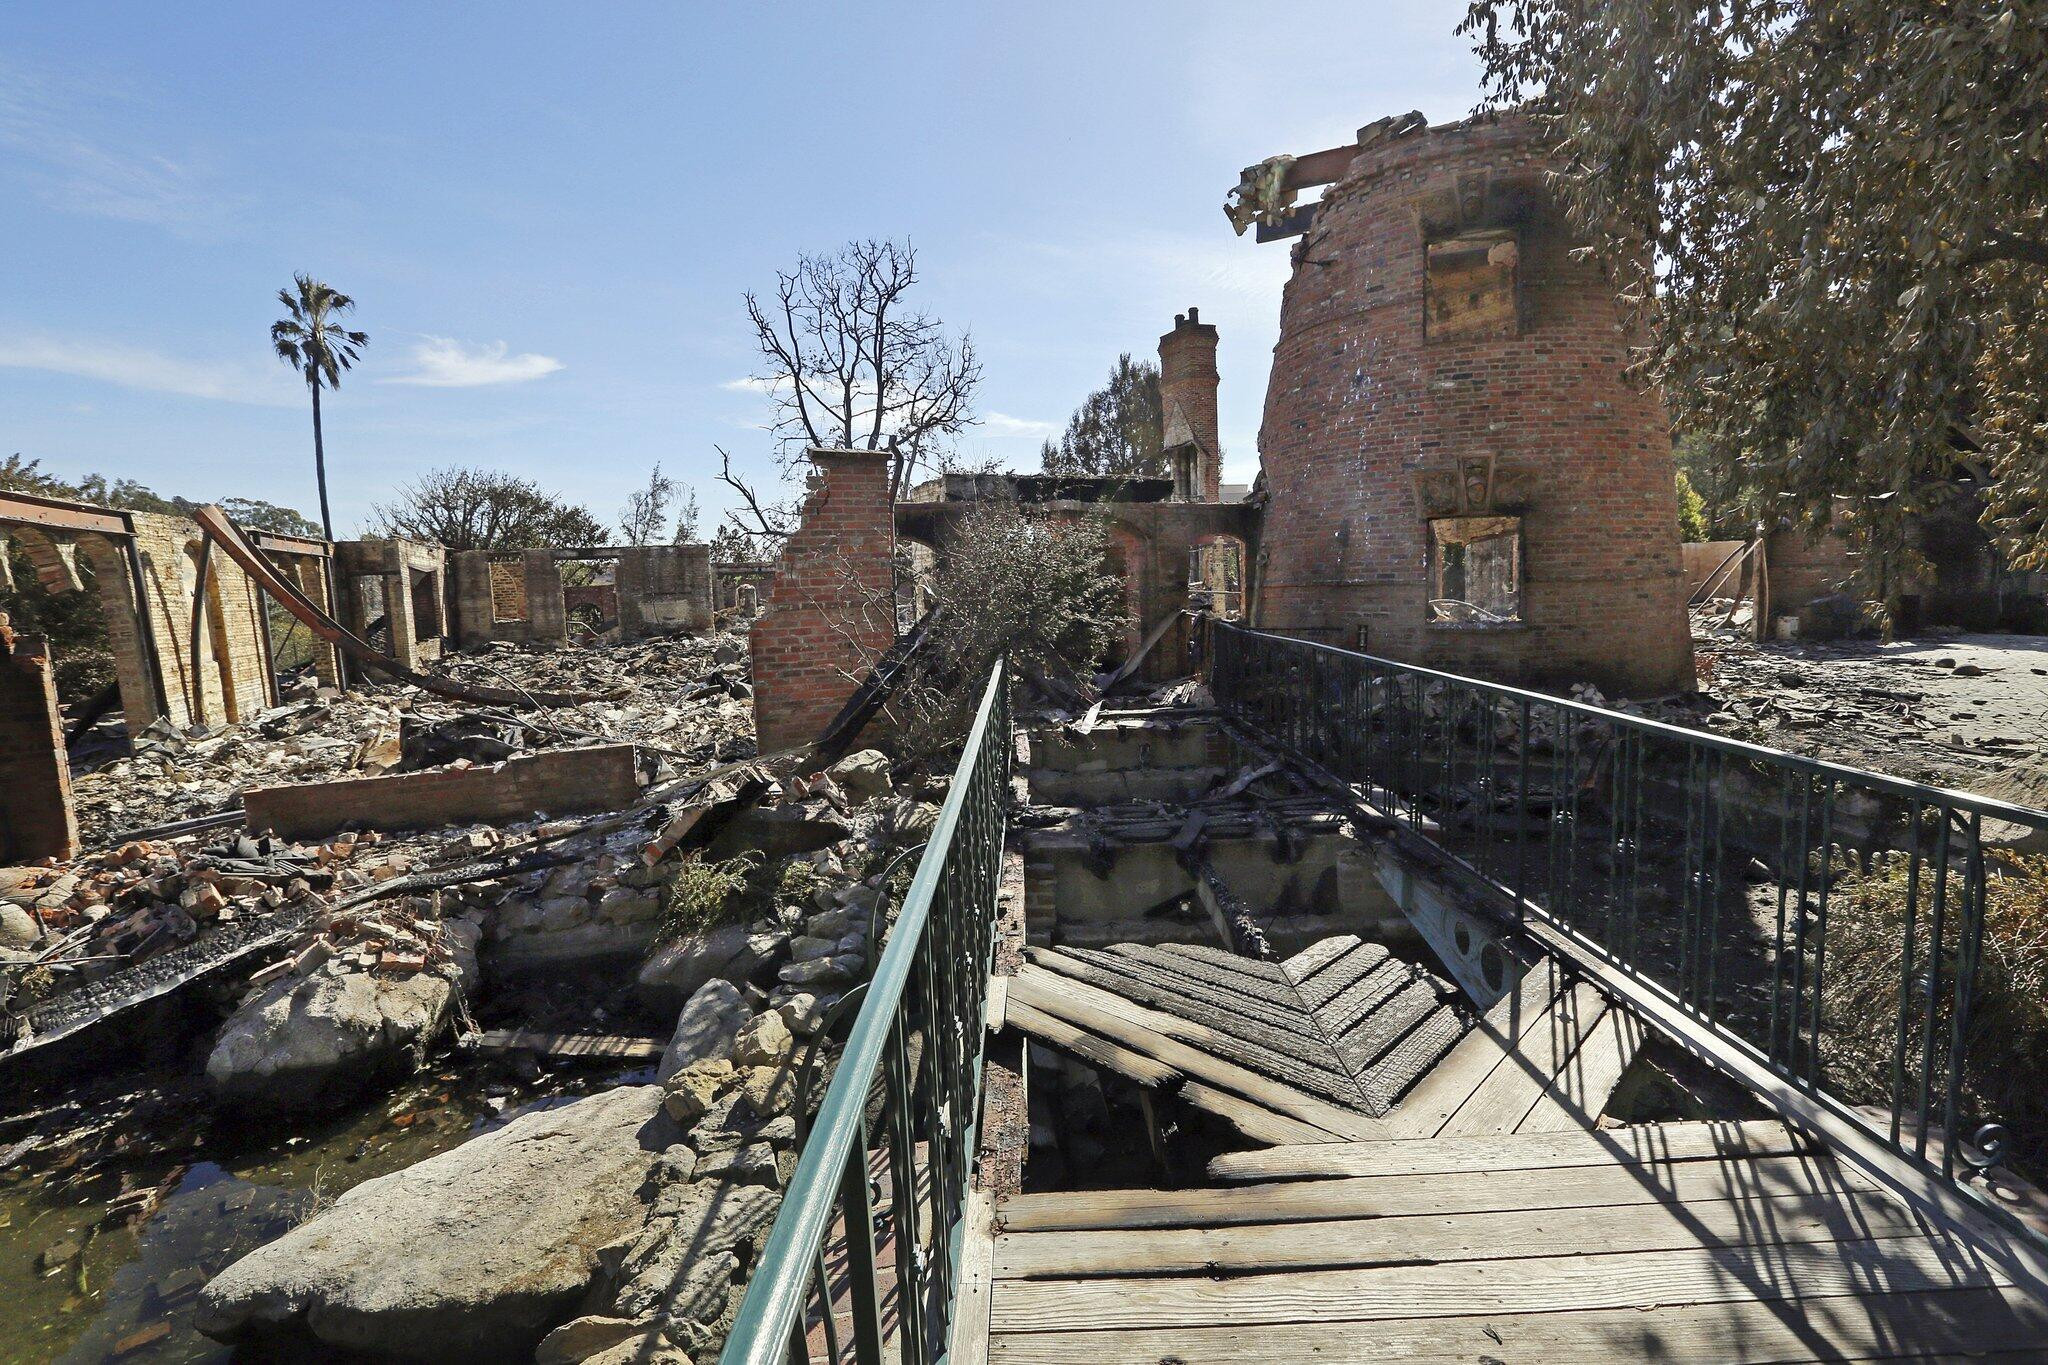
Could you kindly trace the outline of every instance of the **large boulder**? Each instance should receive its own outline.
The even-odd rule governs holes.
[[[313,1108],[347,1101],[382,1078],[412,1069],[447,1024],[457,1001],[475,987],[477,927],[467,920],[453,919],[441,926],[450,959],[433,969],[400,976],[365,970],[347,955],[332,959],[303,977],[286,976],[248,999],[223,1026],[206,1064],[207,1079],[221,1100],[247,1107],[284,1110]]]
[[[660,1016],[679,1011],[704,984],[716,978],[739,983],[756,977],[785,948],[787,935],[759,932],[744,924],[729,924],[698,934],[687,935],[661,944],[648,957],[638,972],[635,989],[644,1006]]]
[[[25,950],[34,947],[42,936],[42,930],[31,913],[20,906],[12,903],[0,904],[0,947],[19,950]]]
[[[692,996],[679,1015],[677,1025],[660,1061],[657,1078],[664,1082],[679,1071],[701,1060],[725,1056],[732,1050],[736,1033],[752,1018],[752,1011],[739,989],[727,980],[715,979],[705,983]]]
[[[231,1265],[204,1288],[195,1316],[198,1329],[226,1343],[312,1337],[324,1346],[412,1360],[469,1361],[528,1359],[548,1330],[574,1316],[599,1273],[601,1249],[637,1241],[649,1213],[639,1191],[678,1130],[660,1113],[660,1088],[639,1085],[530,1114],[407,1169],[365,1182],[343,1194],[331,1208]]]
[[[892,788],[889,758],[879,750],[866,749],[848,755],[830,767],[826,773],[856,803],[891,794]]]

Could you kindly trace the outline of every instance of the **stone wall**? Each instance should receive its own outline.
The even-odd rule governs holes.
[[[627,640],[677,630],[705,630],[713,624],[715,589],[710,547],[704,544],[627,546],[620,549],[616,572],[617,608],[621,636]]]
[[[202,531],[187,518],[138,512],[130,514],[141,568],[149,629],[155,645],[155,666],[163,678],[168,718],[179,727],[199,723],[215,725],[240,721],[273,704],[270,662],[265,645],[264,594],[218,546],[207,558],[206,584],[199,584]],[[194,600],[203,590],[205,605],[200,614],[197,664],[193,648]],[[131,714],[130,729],[139,728]]]
[[[335,543],[334,562],[342,600],[341,622],[354,632],[379,644],[388,643],[388,652],[402,667],[417,670],[439,658],[454,630],[449,622],[448,551],[437,544],[392,538]],[[380,614],[384,621],[377,632],[370,629]],[[456,615],[460,617],[462,604],[456,600]]]
[[[787,539],[765,608],[750,632],[756,726],[760,752],[767,753],[813,741],[851,695],[861,678],[893,641],[893,528],[888,451],[810,450],[813,468],[798,530]]]
[[[62,861],[75,857],[79,848],[78,828],[71,804],[69,769],[45,636],[28,636],[0,646],[0,864],[23,864],[50,857]]]
[[[1527,123],[1511,118],[1399,134],[1379,125],[1362,131],[1358,158],[1321,200],[1287,285],[1260,443],[1269,502],[1256,569],[1256,622],[1267,629],[1314,631],[1397,658],[1518,682],[1595,681],[1612,693],[1646,695],[1691,686],[1693,675],[1681,580],[1673,463],[1662,401],[1623,379],[1629,339],[1609,280],[1594,263],[1576,259],[1543,182],[1550,165]],[[1518,621],[1498,626],[1433,620],[1429,589],[1430,518],[1520,515],[1525,572]]]

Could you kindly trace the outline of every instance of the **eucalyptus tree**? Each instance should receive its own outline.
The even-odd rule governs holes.
[[[1471,0],[1463,25],[1485,66],[1489,108],[1523,104],[1554,133],[1562,168],[1556,182],[1567,215],[1649,323],[1640,369],[1664,385],[1677,424],[1730,460],[1767,513],[1819,527],[1844,496],[1878,588],[1894,590],[1913,560],[1901,552],[1910,517],[1950,495],[1959,469],[1988,486],[1986,519],[2021,565],[2048,563],[2048,247],[2048,0],[1957,0],[1904,6],[1864,0]]]

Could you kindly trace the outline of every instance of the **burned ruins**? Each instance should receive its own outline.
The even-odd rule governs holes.
[[[2037,637],[1972,630],[2041,622],[2048,591],[1974,543],[1937,562],[1887,634],[1845,536],[1761,523],[1743,540],[1682,543],[1664,400],[1628,374],[1629,320],[1551,194],[1554,153],[1519,115],[1433,126],[1413,114],[1367,124],[1350,143],[1247,168],[1229,212],[1291,258],[1251,485],[1224,481],[1216,327],[1191,306],[1158,338],[1159,467],[1138,475],[948,471],[904,486],[890,447],[806,449],[802,499],[772,558],[719,557],[707,543],[460,550],[408,539],[324,540],[253,529],[212,505],[187,518],[0,491],[1,563],[99,604],[114,682],[60,706],[50,642],[6,628],[0,720],[0,1279],[16,1317],[9,1359],[317,1358],[571,1362],[1363,1360],[1876,1358],[1931,1352],[2036,1358],[2047,1327],[2048,1107],[2029,1089],[2048,1057],[2040,919],[2048,902],[2048,655]],[[1116,611],[1100,649],[1062,671],[946,644],[979,607],[945,579],[992,508],[1038,534],[1085,533]]]

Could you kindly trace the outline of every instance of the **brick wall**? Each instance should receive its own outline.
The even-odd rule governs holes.
[[[11,652],[0,653],[0,862],[19,864],[46,858],[69,860],[79,852],[78,830],[71,802],[68,764],[45,636],[20,637]]]
[[[1692,684],[1667,421],[1659,397],[1624,381],[1627,341],[1611,286],[1596,264],[1575,260],[1542,184],[1547,165],[1526,124],[1510,119],[1381,138],[1362,149],[1346,176],[1326,192],[1287,286],[1260,441],[1269,501],[1256,573],[1256,621],[1269,629],[1314,628],[1350,643],[1365,626],[1371,651],[1446,668],[1537,684],[1589,678],[1612,691],[1645,695]],[[1495,461],[1497,489],[1511,489],[1525,520],[1522,623],[1498,629],[1431,624],[1427,602],[1427,528],[1417,477],[1474,459]],[[1425,337],[1425,243],[1446,233],[1513,227],[1519,313],[1511,328]]]
[[[799,527],[786,542],[765,608],[750,630],[757,740],[764,754],[813,741],[848,698],[873,661],[893,642],[892,573],[894,538],[887,452],[813,449],[809,454],[813,469]]]
[[[1161,406],[1168,442],[1173,442],[1184,422],[1186,436],[1195,442],[1201,452],[1194,482],[1195,497],[1202,501],[1216,502],[1220,495],[1221,454],[1218,409],[1217,328],[1200,322],[1198,310],[1191,308],[1185,315],[1176,315],[1174,329],[1161,336],[1158,344]]]
[[[524,819],[540,812],[555,815],[623,808],[637,798],[639,790],[632,744],[555,750],[511,759],[493,766],[386,775],[341,781],[248,789],[243,794],[249,829],[271,831],[288,838],[316,837],[350,826],[389,830]]]
[[[195,673],[192,643],[194,595],[199,592],[198,565],[201,530],[186,518],[138,512],[131,514],[137,551],[141,561],[145,602],[156,647],[156,665],[162,675],[170,720],[181,727],[200,721],[213,725],[245,719],[270,705],[269,661],[263,647],[263,594],[227,556],[216,548],[207,565],[206,608],[201,615],[199,659]]]
[[[703,630],[712,625],[715,588],[710,546],[704,544],[629,546],[621,550],[616,576],[618,621],[623,638],[629,639],[670,630]]]

